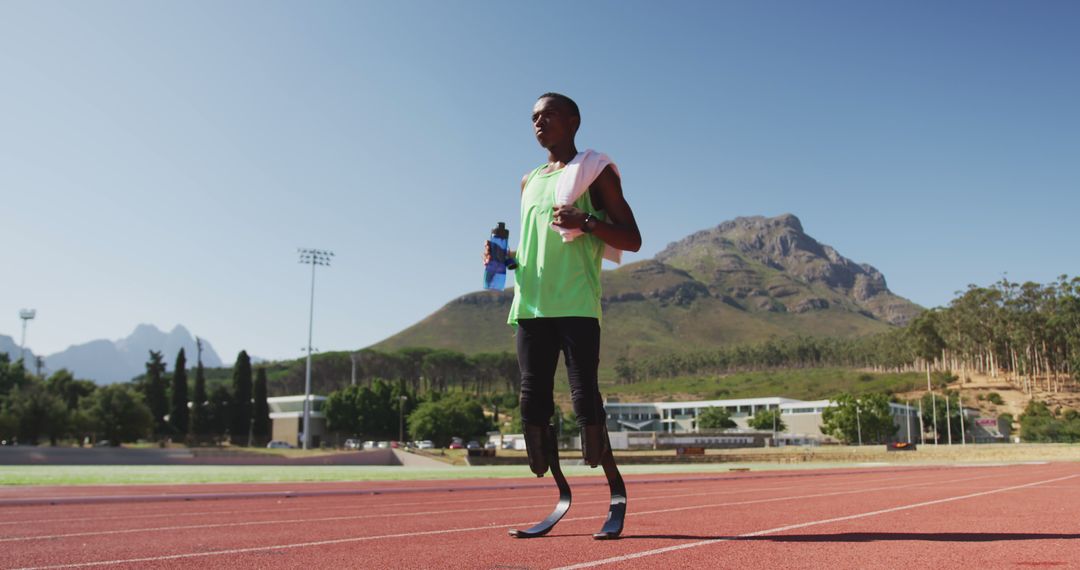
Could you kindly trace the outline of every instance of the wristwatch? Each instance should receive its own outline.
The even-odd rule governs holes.
[[[590,213],[588,213],[585,218],[581,226],[581,231],[585,233],[591,233],[594,229],[596,224],[599,220],[594,216]]]

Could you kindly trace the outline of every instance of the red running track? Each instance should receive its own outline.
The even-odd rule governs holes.
[[[557,495],[550,479],[386,483],[55,488],[6,489],[0,496],[0,551],[3,568],[522,568],[925,568],[1080,568],[1080,463],[948,468],[901,468],[678,477],[642,476],[628,478],[629,512],[621,541],[592,541],[606,514],[607,488],[598,477],[571,480],[575,493],[571,512],[547,537],[525,540],[508,538],[506,529],[528,525],[548,514]]]

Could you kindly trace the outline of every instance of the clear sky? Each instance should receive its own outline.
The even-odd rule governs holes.
[[[647,259],[675,240],[737,216],[796,213],[808,233],[846,256],[881,269],[893,291],[925,306],[943,305],[969,283],[987,285],[1003,277],[1044,282],[1080,272],[1075,216],[1080,209],[1080,3],[1068,1],[874,2],[428,2],[55,2],[3,0],[0,4],[0,237],[5,255],[0,285],[0,333],[19,337],[19,308],[37,308],[27,344],[42,355],[97,338],[120,339],[141,322],[168,329],[179,323],[211,341],[227,362],[241,349],[265,358],[296,358],[306,344],[310,271],[297,263],[296,247],[330,248],[337,257],[316,275],[315,346],[321,350],[357,349],[383,339],[481,285],[480,246],[496,221],[507,221],[515,244],[521,174],[546,160],[531,134],[528,116],[538,94],[559,90],[578,100],[584,118],[578,147],[602,149],[618,163],[644,238],[643,249],[624,261]]]

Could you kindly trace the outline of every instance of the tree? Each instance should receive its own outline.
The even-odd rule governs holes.
[[[865,443],[884,443],[895,434],[898,428],[893,421],[887,396],[883,394],[868,394],[857,398],[849,394],[842,394],[833,399],[832,406],[826,407],[822,415],[822,432],[848,443],[860,442]]]
[[[71,372],[66,369],[61,369],[51,375],[46,382],[47,390],[61,399],[69,411],[78,410],[80,400],[93,393],[97,387],[93,381],[87,380],[76,380]]]
[[[165,420],[165,416],[169,411],[169,407],[166,392],[165,382],[163,376],[166,370],[166,366],[163,361],[161,352],[149,350],[150,359],[146,364],[146,375],[143,380],[142,389],[147,404],[154,419],[154,433],[160,435],[168,432],[168,425]]]
[[[738,425],[730,418],[730,414],[726,409],[717,407],[710,407],[701,411],[696,418],[698,430],[713,430],[733,428]]]
[[[950,425],[952,430],[952,441],[961,442],[962,431],[960,417],[961,412],[959,399],[956,393],[947,390],[942,397],[935,397],[930,394],[924,394],[922,398],[922,404],[924,423],[928,423],[927,427],[937,430],[937,439],[941,441],[949,441],[949,431]]]
[[[169,417],[169,423],[174,433],[182,437],[188,433],[189,427],[188,390],[186,372],[186,359],[185,352],[182,347],[177,354],[172,381],[171,406]]]
[[[770,410],[768,409],[761,409],[749,420],[748,425],[753,428],[759,430],[782,432],[786,430],[786,426],[783,421],[779,409]]]
[[[325,407],[328,429],[351,435],[360,435],[365,433],[365,424],[364,411],[371,406],[368,402],[373,395],[371,390],[365,387],[354,385],[335,391],[328,395]]]
[[[230,433],[230,424],[234,410],[233,397],[228,387],[223,384],[217,384],[209,395],[205,409],[207,433],[219,436],[224,436]]]
[[[433,402],[423,402],[408,417],[408,427],[410,435],[417,439],[429,439],[439,446],[448,446],[452,436],[470,437],[483,435],[491,426],[484,415],[482,405],[476,400],[460,394],[456,394]]]
[[[4,413],[10,417],[9,421],[13,423],[20,442],[35,444],[41,436],[48,436],[51,445],[56,445],[58,439],[65,434],[69,425],[70,413],[62,399],[49,391],[43,382],[38,380],[28,384],[14,388],[9,394],[4,405]]]
[[[8,354],[0,351],[0,402],[10,393],[13,388],[29,384],[33,377],[26,371],[22,359],[12,362]]]
[[[271,423],[269,415],[270,411],[267,399],[267,376],[265,367],[259,367],[257,371],[256,380],[254,385],[253,408],[253,433],[257,442],[261,443],[269,440],[271,433]]]
[[[194,386],[193,402],[189,424],[189,430],[192,436],[198,441],[205,437],[210,431],[208,420],[208,399],[204,369],[200,358],[197,362]]]
[[[252,373],[250,357],[245,351],[241,351],[238,355],[233,371],[233,411],[230,428],[232,444],[237,445],[247,445],[251,428],[252,408]]]
[[[149,436],[155,426],[155,421],[152,413],[141,394],[123,384],[113,384],[97,390],[88,400],[87,411],[98,433],[113,446],[118,446],[123,442],[128,442]]]

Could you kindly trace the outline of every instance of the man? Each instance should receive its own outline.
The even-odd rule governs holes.
[[[583,458],[592,468],[603,464],[611,483],[613,475],[623,486],[611,455],[606,428],[606,415],[597,383],[600,343],[601,302],[600,275],[605,246],[626,251],[639,251],[642,240],[632,211],[622,194],[621,181],[614,164],[606,164],[572,204],[556,205],[558,179],[578,153],[574,138],[581,122],[579,107],[567,96],[549,92],[538,99],[533,108],[532,121],[535,137],[548,154],[546,163],[526,174],[521,181],[521,215],[520,246],[512,253],[518,264],[515,274],[516,285],[508,322],[516,327],[517,350],[521,375],[521,410],[530,467],[540,477],[550,468],[558,480],[557,445],[549,423],[554,411],[553,392],[554,377],[560,351],[564,356],[574,409],[581,432]],[[566,242],[555,228],[584,232],[575,239]],[[615,538],[621,530],[621,512],[617,531],[596,538]],[[625,489],[620,498],[625,509]],[[570,507],[567,487],[566,508]],[[616,487],[613,483],[613,506]]]

